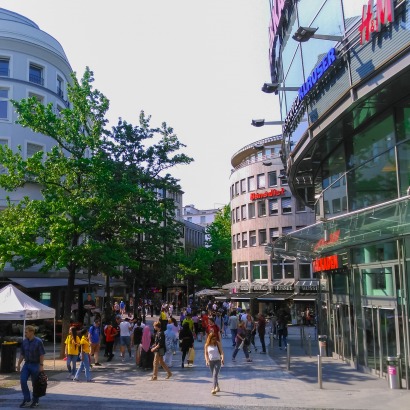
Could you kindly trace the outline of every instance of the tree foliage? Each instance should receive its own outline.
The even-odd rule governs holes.
[[[158,192],[176,192],[179,188],[177,181],[168,174],[161,175],[176,164],[188,164],[192,159],[176,152],[184,147],[171,128],[164,123],[161,128],[150,128],[150,118],[141,113],[136,127],[121,120],[110,132],[106,128],[106,113],[109,107],[109,100],[92,86],[93,74],[88,68],[80,82],[73,74],[73,83],[68,90],[69,107],[56,114],[51,103],[45,106],[34,98],[13,102],[21,126],[30,128],[35,132],[49,136],[54,145],[46,152],[41,151],[25,159],[20,148],[14,152],[7,147],[0,147],[0,162],[8,171],[0,175],[0,186],[11,193],[29,185],[36,187],[41,193],[41,200],[25,197],[21,201],[9,200],[6,209],[0,213],[0,263],[3,267],[7,262],[17,269],[26,269],[38,264],[44,272],[64,269],[68,271],[68,284],[65,294],[63,325],[63,340],[68,331],[75,276],[80,269],[86,269],[91,273],[103,273],[110,276],[122,275],[124,270],[137,274],[141,268],[141,262],[149,259],[157,263],[166,257],[165,249],[174,252],[180,230],[175,221],[173,200],[158,197]]]

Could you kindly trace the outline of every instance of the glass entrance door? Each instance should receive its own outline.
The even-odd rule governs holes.
[[[367,367],[371,368],[382,378],[386,372],[386,356],[397,356],[397,350],[396,309],[370,306],[372,307],[363,307],[364,327],[364,334],[366,362]]]

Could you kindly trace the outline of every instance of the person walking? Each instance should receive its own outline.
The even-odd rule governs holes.
[[[141,319],[137,319],[137,321],[133,328],[133,330],[131,336],[131,345],[135,345],[135,361],[137,366],[141,365],[140,364],[141,352],[141,346],[142,340],[143,330],[145,326],[142,322]]]
[[[125,360],[125,349],[127,349],[130,358],[132,357],[131,344],[131,334],[133,326],[130,322],[128,317],[121,322],[119,326],[120,328],[120,348],[121,356],[123,363]]]
[[[141,343],[141,351],[140,368],[141,366],[144,370],[151,369],[152,369],[153,365],[153,356],[154,356],[150,349],[152,344],[152,337],[151,330],[149,325],[146,325],[143,330],[142,338]]]
[[[251,343],[252,344],[254,348],[255,352],[257,352],[257,349],[255,343],[256,326],[255,322],[250,313],[247,313],[245,322],[246,336],[247,340],[249,340],[249,348]]]
[[[158,375],[159,365],[163,366],[162,367],[167,373],[166,379],[169,379],[172,375],[172,373],[164,361],[164,357],[166,349],[165,342],[165,337],[164,333],[161,329],[161,322],[158,321],[154,323],[154,328],[156,332],[155,337],[154,346],[150,349],[154,353],[153,374],[150,380],[154,381],[158,380]]]
[[[185,322],[180,332],[179,333],[179,343],[182,354],[182,360],[181,367],[184,368],[184,364],[186,356],[190,348],[193,348],[194,344],[194,338],[192,333],[189,327],[189,323]]]
[[[166,349],[164,357],[165,362],[168,367],[172,367],[172,363],[174,346],[175,341],[178,340],[178,339],[173,329],[174,326],[172,322],[167,325],[167,329],[164,333],[165,337],[165,345]]]
[[[90,361],[91,345],[89,339],[89,332],[85,327],[81,332],[80,349],[81,359],[81,363],[79,368],[78,368],[73,381],[78,382],[80,381],[79,378],[83,370],[85,371],[86,382],[91,382]]]
[[[219,374],[221,367],[224,363],[224,356],[221,343],[222,342],[218,341],[216,335],[210,332],[205,343],[204,350],[206,365],[210,367],[210,369],[213,379],[213,387],[210,394],[215,394],[220,391],[219,382]]]
[[[266,354],[265,336],[266,330],[266,320],[265,316],[261,313],[260,312],[258,316],[257,329],[262,348],[261,354]]]
[[[231,334],[232,341],[232,345],[233,347],[236,346],[236,337],[238,329],[238,324],[239,322],[236,311],[234,310],[233,310],[230,315],[228,321],[228,326],[230,330]]]
[[[88,334],[91,347],[91,354],[94,358],[94,362],[95,366],[102,366],[99,362],[100,341],[101,339],[101,324],[100,319],[96,319],[93,325],[89,328],[89,332]]]
[[[109,324],[105,326],[104,330],[106,345],[107,358],[107,362],[110,362],[114,356],[113,351],[113,349],[115,338],[117,334],[118,333],[116,328],[111,325],[113,324]]]
[[[69,328],[69,333],[65,341],[65,350],[66,362],[67,368],[69,373],[67,377],[69,379],[74,379],[76,372],[76,365],[78,357],[80,344],[80,339],[77,334],[77,330],[74,326]]]
[[[247,362],[252,362],[252,358],[251,360],[249,356],[248,346],[249,348],[249,343],[246,339],[246,333],[245,324],[244,322],[240,322],[236,338],[236,343],[232,358],[232,361],[235,362],[236,360],[236,356],[242,346],[242,348]],[[243,346],[242,344],[243,341]]]
[[[21,370],[20,379],[21,388],[23,395],[23,400],[19,408],[29,407],[34,408],[39,406],[39,398],[35,396],[33,391],[32,399],[31,403],[30,392],[27,382],[30,376],[33,384],[35,382],[40,372],[43,371],[44,365],[44,359],[45,351],[43,343],[41,339],[35,336],[35,330],[34,326],[28,325],[25,329],[25,337],[22,343],[16,371],[20,372],[21,364],[24,359],[24,364]]]
[[[287,350],[287,344],[288,328],[287,330],[288,315],[285,310],[281,309],[278,313],[277,325],[278,327],[278,341],[279,349],[282,350],[282,342],[284,346],[284,350]]]

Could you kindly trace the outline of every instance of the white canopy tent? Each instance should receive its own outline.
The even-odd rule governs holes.
[[[23,321],[23,338],[25,331],[26,321],[31,320],[48,319],[52,318],[54,322],[54,369],[55,367],[56,343],[56,333],[55,310],[31,298],[11,284],[10,284],[0,290],[0,320],[19,320]]]

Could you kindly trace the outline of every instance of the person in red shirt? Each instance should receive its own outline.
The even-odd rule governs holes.
[[[111,324],[109,324],[105,326],[104,331],[106,343],[107,356],[108,356],[107,362],[110,362],[114,356],[113,351],[114,341],[116,336],[118,332]]]
[[[208,324],[206,328],[206,332],[207,336],[211,333],[213,333],[216,335],[218,343],[219,342],[221,341],[221,334],[220,329],[215,323],[215,319],[213,316],[209,316],[208,319]]]

